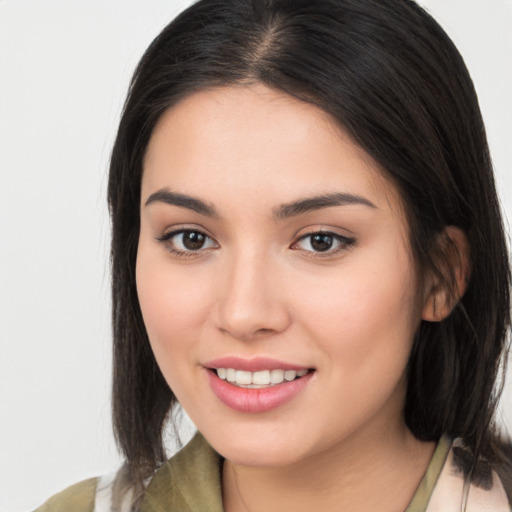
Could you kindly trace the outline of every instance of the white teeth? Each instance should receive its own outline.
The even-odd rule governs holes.
[[[248,371],[236,370],[236,383],[239,384],[245,385],[250,384],[252,384],[252,373]]]
[[[272,384],[277,384],[283,382],[284,378],[284,370],[278,369],[270,371],[270,380]]]
[[[284,372],[284,379],[288,381],[291,381],[295,379],[297,375],[297,372],[293,370],[288,370]]]
[[[268,370],[263,370],[265,371],[260,371],[252,373],[252,384],[265,385],[266,385],[270,384],[271,380],[270,379],[270,371]]]
[[[218,368],[216,371],[219,378],[241,387],[254,388],[261,388],[282,383],[284,381],[292,381],[307,374],[309,370],[285,370],[279,369],[269,370],[265,370],[254,372],[240,370],[236,370],[232,368]]]

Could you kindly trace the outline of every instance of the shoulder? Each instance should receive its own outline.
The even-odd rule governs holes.
[[[221,458],[206,441],[202,435],[197,433],[191,441],[162,467],[157,471],[147,489],[141,507],[141,511],[190,512],[206,510],[210,512],[222,512],[221,479]]]
[[[73,485],[52,497],[34,512],[94,512],[94,506],[97,482],[97,478],[92,478]]]
[[[484,460],[479,461],[470,482],[469,477],[469,464],[472,457],[460,439],[455,439],[448,453],[445,461],[437,479],[434,490],[428,503],[427,512],[439,512],[447,510],[464,510],[468,512],[511,512],[510,503],[506,488],[506,482],[501,468]]]
[[[222,512],[221,481],[221,458],[210,446],[199,432],[188,444],[165,464],[146,482],[147,487],[140,503],[141,512],[191,512],[207,510],[211,512]],[[126,466],[116,472],[81,482],[70,487],[51,498],[34,512],[94,512],[129,511],[134,500],[132,490],[128,484]]]
[[[497,465],[496,472],[500,479],[507,494],[509,500],[512,505],[512,443],[503,441],[501,442],[499,447],[501,454],[501,463]]]

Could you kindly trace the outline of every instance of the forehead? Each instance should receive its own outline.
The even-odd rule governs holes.
[[[378,164],[358,146],[331,116],[318,107],[262,85],[221,87],[195,93],[166,111],[156,125],[145,156],[142,193],[143,199],[159,188],[169,187],[183,193],[207,196],[218,201],[245,198],[247,206],[262,208],[313,194],[326,194],[334,191],[365,196],[380,208],[401,210],[399,194]]]

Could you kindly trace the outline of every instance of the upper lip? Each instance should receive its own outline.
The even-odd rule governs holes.
[[[310,369],[310,367],[300,365],[266,357],[257,357],[249,359],[246,359],[235,356],[226,356],[217,359],[211,360],[203,364],[203,366],[210,369],[227,368],[231,368],[239,370],[254,372],[266,370],[274,370],[278,369],[287,370],[293,370],[297,371]]]

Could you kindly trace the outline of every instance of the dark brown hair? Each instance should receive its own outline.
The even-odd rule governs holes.
[[[443,262],[448,256],[438,238],[447,225],[457,226],[467,234],[471,257],[471,276],[467,291],[452,313],[440,323],[422,322],[409,361],[405,419],[413,434],[421,440],[436,440],[444,433],[461,437],[473,455],[483,455],[491,459],[499,457],[494,444],[492,420],[498,394],[495,385],[505,347],[510,318],[510,267],[486,137],[475,91],[462,58],[447,35],[427,13],[411,0],[201,0],[173,20],[147,49],[133,76],[112,155],[108,191],[113,233],[112,244],[114,365],[113,412],[116,437],[134,476],[140,481],[166,459],[161,434],[175,399],[155,361],[141,315],[135,284],[135,268],[139,230],[139,206],[143,156],[156,123],[165,111],[193,92],[209,87],[258,82],[319,106],[344,127],[356,142],[383,167],[400,191],[406,207],[413,255],[422,275],[429,273],[449,281]]]

